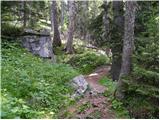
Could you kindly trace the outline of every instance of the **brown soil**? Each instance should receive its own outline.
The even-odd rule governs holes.
[[[102,66],[104,67],[97,68],[94,72],[90,74],[85,76],[86,81],[88,82],[92,92],[89,92],[89,91],[85,93],[84,97],[79,100],[75,105],[68,108],[67,111],[71,116],[68,117],[70,118],[88,119],[86,118],[94,119],[114,119],[115,117],[114,113],[111,110],[111,103],[109,103],[106,97],[101,94],[104,93],[106,89],[106,87],[102,85],[100,85],[98,81],[104,76],[107,75],[109,70],[110,70],[110,66]],[[83,109],[81,108],[85,106],[85,108]],[[81,109],[83,110],[80,110]]]
[[[106,87],[102,85],[100,85],[98,81],[104,76],[107,75],[109,70],[110,70],[110,66],[102,66],[104,67],[97,68],[94,72],[90,74],[85,76],[86,81],[88,82],[91,88],[92,89],[98,93],[103,93],[106,89]]]

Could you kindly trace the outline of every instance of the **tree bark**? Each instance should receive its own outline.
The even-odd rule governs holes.
[[[76,11],[75,2],[73,1],[68,1],[69,7],[69,21],[68,34],[67,38],[66,51],[68,53],[73,53],[74,52],[73,45],[72,46],[73,42],[73,36],[75,23]]]
[[[103,5],[104,3],[104,10],[103,21],[105,29],[105,37],[108,39],[110,39],[109,35],[110,27],[109,14],[109,1],[104,1]]]
[[[132,1],[126,1],[126,5],[124,6],[126,6],[125,19],[125,32],[123,42],[123,47],[122,62],[121,75],[123,74],[128,75],[126,74],[130,74],[131,70],[131,59],[133,51],[134,43],[134,33],[135,13],[136,9],[135,8],[136,2]]]
[[[112,42],[111,40],[111,49],[113,54],[112,55],[112,63],[111,70],[112,78],[115,82],[115,80],[119,80],[120,70],[121,70],[121,66],[122,56],[121,58],[122,50],[122,41],[124,33],[124,20],[123,13],[124,15],[123,6],[123,1],[113,1],[113,16],[114,16],[113,20],[113,24],[114,24],[112,29],[111,38]]]
[[[64,22],[64,3],[65,5],[64,1],[61,1],[61,31],[62,33],[62,29]]]
[[[51,25],[52,31],[54,31],[53,45],[56,46],[61,46],[61,41],[59,32],[58,27],[57,14],[57,5],[56,1],[52,1],[51,10]]]
[[[27,19],[26,10],[26,1],[22,1],[22,5],[23,13],[23,27],[25,28],[27,23]]]
[[[85,41],[88,30],[87,32],[87,24],[89,24],[87,19],[88,17],[88,1],[81,1],[82,3],[82,10],[83,8],[82,12],[83,10],[82,17],[82,22],[83,20],[82,24],[83,23],[82,27],[83,25],[83,31],[82,29],[83,33],[83,38]]]
[[[37,21],[33,18],[32,11],[33,10],[29,9],[28,16],[29,25],[34,28],[35,26],[35,21]],[[29,1],[28,3],[31,8],[33,6],[33,1]]]
[[[120,77],[119,81],[118,82],[117,92],[116,94],[117,98],[122,99],[124,98],[125,94],[124,95],[125,89],[125,84],[122,79],[124,78],[120,78],[125,75],[125,76],[130,74],[131,70],[131,63],[132,63],[131,61],[133,52],[134,40],[134,28],[136,7],[136,2],[134,1],[126,1],[125,6],[126,10],[125,13],[125,30],[123,42],[123,46],[122,63]]]

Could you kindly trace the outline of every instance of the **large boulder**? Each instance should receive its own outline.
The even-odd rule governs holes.
[[[73,88],[74,87],[76,92],[75,93],[73,96],[75,97],[81,95],[83,95],[86,90],[87,90],[88,86],[88,84],[83,75],[78,75],[80,76],[75,76],[77,77],[73,78],[72,83]]]
[[[49,31],[45,29],[46,30],[42,30],[39,32],[28,29],[26,31],[25,29],[24,35],[22,39],[22,45],[32,53],[36,55],[39,55],[40,57],[47,58],[52,58],[53,56],[52,43],[50,33]]]

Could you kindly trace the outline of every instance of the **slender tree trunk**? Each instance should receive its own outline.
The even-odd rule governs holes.
[[[32,11],[33,10],[29,9],[28,16],[29,25],[34,28],[35,24],[35,21],[37,20],[33,19],[32,12]],[[28,3],[32,8],[33,2],[33,1],[29,1]]]
[[[69,21],[68,34],[67,38],[66,51],[68,53],[73,53],[74,52],[72,44],[73,44],[73,36],[75,24],[75,19],[76,15],[75,11],[76,13],[75,2],[74,1],[70,1],[68,2],[69,4]]]
[[[120,70],[121,70],[121,66],[122,56],[121,58],[122,50],[122,41],[124,33],[124,20],[123,13],[124,15],[123,6],[123,1],[113,1],[113,17],[114,15],[113,24],[114,24],[113,27],[111,35],[112,42],[111,49],[113,54],[112,55],[112,64],[111,69],[112,79],[115,80],[119,80]]]
[[[130,74],[131,70],[131,59],[133,51],[134,43],[134,32],[135,14],[136,8],[135,10],[136,6],[135,8],[136,3],[133,1],[126,1],[126,5],[124,6],[126,6],[125,19],[125,32],[123,42],[123,47],[122,62],[121,74],[126,74],[124,75]]]
[[[105,29],[105,37],[108,39],[110,39],[109,35],[110,27],[109,14],[109,1],[104,1],[103,5],[104,3],[104,10],[103,21]]]
[[[52,1],[51,10],[51,27],[53,32],[54,30],[54,35],[53,42],[54,46],[61,46],[61,41],[59,32],[58,27],[57,14],[57,5],[56,1]]]
[[[22,1],[23,5],[22,4],[23,12],[23,27],[25,28],[27,23],[27,19],[26,10],[26,1]]]
[[[95,10],[93,17],[93,18],[97,18],[96,17],[97,12],[98,12],[96,8],[97,8],[96,0],[95,2],[94,0],[91,2],[93,2]]]
[[[87,19],[88,17],[88,1],[82,1],[82,7],[83,11],[82,16],[82,20],[83,26],[82,24],[83,28],[82,26],[83,30],[82,29],[83,32],[83,38],[85,41],[88,30],[87,32],[87,24],[89,24]]]
[[[24,4],[22,3],[25,1],[20,1],[19,4],[19,9],[20,7],[19,14],[19,20],[20,18],[22,25],[23,23],[23,15],[24,11],[23,13]]]
[[[116,96],[120,99],[124,98],[125,84],[122,79],[121,77],[125,75],[129,75],[131,71],[131,63],[132,63],[131,61],[133,52],[134,36],[134,32],[135,18],[136,6],[136,2],[134,1],[126,1],[125,6],[126,9],[125,14],[125,30],[123,42],[123,47],[122,62],[120,78],[118,82],[118,86]]]
[[[62,30],[64,23],[64,3],[65,5],[64,1],[61,1],[61,32],[62,34]]]

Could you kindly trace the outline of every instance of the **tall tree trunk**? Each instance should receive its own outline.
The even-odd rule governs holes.
[[[95,3],[98,1],[94,0],[96,1],[93,0],[92,3],[93,1],[93,5],[95,9],[95,11],[93,15],[94,20],[96,17],[96,15],[98,12],[96,8],[97,8],[97,4]]]
[[[52,31],[54,31],[53,45],[56,46],[61,46],[61,41],[59,32],[58,27],[57,14],[57,5],[56,1],[52,1],[51,10],[51,25]]]
[[[32,9],[29,9],[28,16],[29,25],[33,28],[35,27],[35,21],[36,21],[33,17],[32,13]],[[29,1],[28,3],[30,6],[31,8],[33,5],[33,1]]]
[[[68,53],[73,53],[74,52],[73,47],[72,43],[73,45],[73,35],[74,31],[75,23],[76,12],[75,1],[68,1],[69,7],[69,21],[68,34],[67,38],[66,51]]]
[[[111,69],[112,79],[115,80],[119,80],[120,70],[121,70],[121,66],[122,56],[121,58],[122,50],[122,41],[124,33],[124,20],[123,13],[124,15],[123,6],[123,1],[113,1],[113,17],[114,15],[113,21],[113,25],[114,23],[111,35],[111,44],[112,54],[113,52],[112,57],[112,64]]]
[[[25,1],[20,1],[19,4],[19,9],[20,7],[19,14],[19,19],[20,19],[22,24],[24,25],[23,22],[24,21],[23,18],[24,14],[23,16],[24,12],[23,9],[24,11],[24,6],[23,2]]]
[[[126,75],[130,73],[131,71],[131,59],[133,51],[134,43],[134,30],[135,16],[136,6],[135,8],[136,2],[132,1],[126,1],[126,6],[125,4],[126,9],[125,16],[125,32],[123,42],[123,47],[122,62],[121,75],[124,74]]]
[[[82,24],[83,22],[82,27],[83,25],[82,30],[83,28],[82,32],[83,30],[83,38],[85,41],[88,30],[87,32],[87,24],[89,24],[87,19],[88,17],[88,1],[81,1],[82,3],[82,9],[83,9],[82,13],[83,11],[82,16]]]
[[[62,30],[64,23],[64,6],[65,8],[64,3],[65,5],[64,1],[61,1],[61,32],[62,34]]]
[[[22,1],[22,5],[23,13],[23,26],[25,29],[27,22],[27,17],[26,8],[27,10],[26,5],[26,1]]]
[[[126,1],[125,6],[126,9],[125,14],[125,30],[123,42],[123,46],[122,63],[120,77],[119,82],[118,80],[118,84],[117,93],[116,94],[117,98],[121,99],[124,98],[125,84],[122,79],[121,77],[125,75],[129,75],[131,71],[131,63],[133,62],[131,62],[133,50],[134,42],[134,28],[136,7],[136,2],[134,1]]]
[[[105,29],[105,36],[108,40],[109,38],[110,24],[109,17],[109,2],[111,1],[104,1],[103,5],[104,3],[104,10],[103,21]]]

